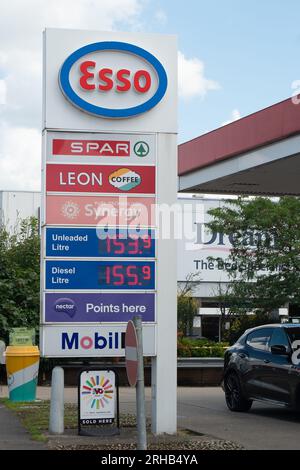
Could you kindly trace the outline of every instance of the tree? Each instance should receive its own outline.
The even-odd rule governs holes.
[[[178,331],[182,333],[185,337],[190,334],[193,326],[193,321],[195,316],[197,312],[197,301],[192,297],[192,293],[196,283],[198,277],[197,273],[188,275],[184,284],[178,288],[177,303],[178,325]]]
[[[216,299],[218,303],[218,307],[220,311],[219,330],[219,341],[223,341],[224,340],[226,331],[225,330],[225,326],[226,320],[230,314],[230,310],[228,307],[228,303],[230,292],[230,286],[227,284],[223,285],[225,284],[218,283],[217,290],[214,292],[215,294]]]
[[[38,330],[39,321],[40,287],[40,238],[38,228],[38,222],[36,218],[30,218],[21,221],[19,229],[12,235],[3,227],[0,228],[0,337],[7,342],[10,328],[15,327],[34,327]]]
[[[207,225],[213,232],[222,232],[230,237],[233,247],[227,262],[224,266],[230,277],[230,292],[228,299],[233,310],[242,313],[251,310],[261,314],[270,313],[274,310],[288,303],[300,304],[300,198],[285,196],[277,200],[260,197],[249,199],[241,198],[227,201],[225,206],[208,211],[214,218]],[[218,262],[222,263],[224,261],[218,258]]]

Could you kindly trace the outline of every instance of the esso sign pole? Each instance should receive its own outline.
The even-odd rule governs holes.
[[[160,212],[160,206],[172,208],[177,199],[177,39],[173,35],[47,29],[44,33],[42,202],[41,213],[41,352],[46,357],[125,357],[124,339],[127,323],[136,315],[142,315],[143,353],[152,359],[152,430],[155,434],[176,432],[177,426],[176,398],[177,380],[177,283],[176,244],[174,237],[162,238],[169,230],[162,230]],[[138,241],[129,235],[137,228],[145,234]]]

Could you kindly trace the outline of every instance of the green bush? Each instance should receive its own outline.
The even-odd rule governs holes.
[[[0,337],[8,343],[9,331],[11,327],[35,327],[38,335],[39,318],[40,290],[40,238],[38,230],[38,221],[34,218],[22,220],[17,234],[9,234],[4,227],[0,228]]]
[[[203,339],[193,339],[185,337],[179,337],[178,342],[178,347],[177,349],[178,357],[224,357],[224,353],[229,344],[225,342],[220,343],[216,343],[212,341]]]

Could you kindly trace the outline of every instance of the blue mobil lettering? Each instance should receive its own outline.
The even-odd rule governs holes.
[[[101,350],[106,349],[125,349],[125,333],[117,332],[109,332],[108,335],[104,336],[97,332],[93,335],[89,336],[80,336],[80,334],[76,332],[72,333],[63,332],[61,339],[62,340],[61,345],[63,350],[78,350],[82,349],[86,350],[91,349],[97,349]]]

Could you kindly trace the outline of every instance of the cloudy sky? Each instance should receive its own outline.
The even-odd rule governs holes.
[[[101,30],[115,30],[168,33],[178,34],[179,44],[178,64],[179,68],[179,142],[187,140],[288,97],[292,94],[292,83],[300,79],[300,4],[298,0],[204,0],[2,0],[0,6],[0,190],[13,189],[40,190],[41,108],[42,32],[45,27],[56,27]]]

